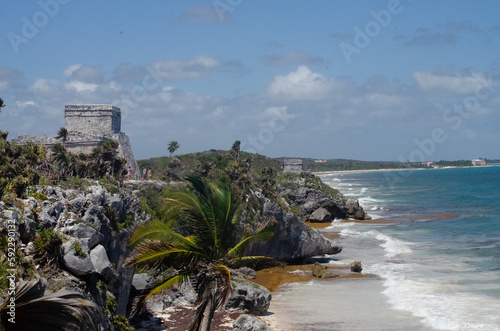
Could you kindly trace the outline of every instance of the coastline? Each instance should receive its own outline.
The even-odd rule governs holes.
[[[411,171],[434,170],[448,169],[463,168],[483,168],[500,166],[499,164],[489,164],[491,165],[477,166],[467,166],[463,167],[457,166],[451,166],[431,168],[411,168],[403,169],[399,168],[377,169],[370,169],[348,170],[338,170],[324,171],[312,172],[313,175],[327,175],[332,174],[347,173],[351,174],[360,173],[384,172],[403,171]]]
[[[393,309],[383,292],[383,280],[378,276],[369,272],[355,273],[350,270],[350,263],[359,258],[359,252],[367,249],[360,243],[352,243],[346,243],[346,250],[339,254],[325,257],[319,261],[339,277],[325,279],[313,278],[311,270],[312,264],[289,266],[282,268],[265,269],[257,272],[257,277],[253,281],[268,288],[272,292],[273,298],[267,315],[258,317],[275,331],[322,330],[408,330],[421,331],[432,330],[423,325],[419,318],[407,312]],[[330,228],[333,223],[308,223],[326,235],[338,238],[340,244],[344,244],[339,232]],[[349,220],[344,220],[340,223],[349,226]],[[369,224],[375,225],[376,221]],[[380,225],[386,224],[382,221]]]

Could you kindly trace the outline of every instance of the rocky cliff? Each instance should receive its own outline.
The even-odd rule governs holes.
[[[109,310],[111,303],[116,314],[126,315],[131,290],[137,290],[142,274],[134,278],[134,271],[124,267],[124,262],[129,253],[127,245],[132,232],[136,225],[150,220],[150,216],[143,211],[140,200],[132,189],[122,190],[113,194],[97,184],[92,186],[83,186],[77,189],[67,189],[51,186],[38,186],[33,196],[23,199],[15,199],[8,202],[0,201],[1,228],[7,233],[7,224],[16,224],[15,238],[26,260],[33,264],[38,272],[49,280],[49,289],[58,289],[62,287],[70,287],[84,293],[101,307],[102,311]],[[262,209],[258,212],[258,223],[272,218],[276,224],[274,237],[267,242],[258,243],[251,247],[249,254],[270,256],[281,260],[298,261],[308,257],[326,254],[334,254],[340,252],[341,248],[334,245],[318,232],[305,224],[299,216],[290,213],[258,192],[252,192],[253,198],[257,199]],[[234,294],[228,307],[235,309],[246,306],[245,311],[259,312],[269,304],[270,297],[263,288],[250,298],[241,287],[245,285],[238,284],[235,288],[240,294]],[[49,259],[43,250],[48,243],[38,243],[41,232],[52,231],[62,238],[56,252]],[[139,182],[134,189],[147,186],[160,192],[166,184],[158,185],[153,181],[149,186],[147,182]],[[112,329],[111,315],[104,315],[101,324],[104,329]],[[134,279],[137,286],[133,286]]]
[[[112,303],[115,314],[125,315],[134,271],[124,267],[123,263],[128,253],[127,245],[134,224],[148,221],[151,217],[142,211],[139,199],[132,192],[111,194],[100,186],[91,186],[84,189],[72,189],[64,190],[58,187],[42,186],[37,189],[36,198],[17,199],[13,205],[0,202],[0,210],[3,220],[1,224],[4,228],[8,224],[16,224],[17,229],[15,233],[16,241],[26,259],[33,264],[37,272],[48,279],[50,289],[58,289],[62,287],[70,287],[84,293],[103,309],[109,309]],[[62,239],[60,246],[50,260],[43,258],[49,243],[39,241],[53,229]],[[108,316],[104,316],[101,324],[104,329],[113,329]]]

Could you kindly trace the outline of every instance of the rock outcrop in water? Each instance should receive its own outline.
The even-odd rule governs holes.
[[[254,243],[249,250],[249,255],[253,255],[257,256],[261,255],[268,256],[281,260],[298,261],[310,257],[327,254],[336,254],[340,252],[342,248],[333,245],[331,241],[326,238],[321,234],[304,223],[297,215],[286,212],[277,204],[265,198],[260,194],[256,193],[260,200],[263,206],[262,219],[266,219],[271,218],[275,220],[276,224],[273,237],[267,241]]]
[[[293,207],[298,208],[300,217],[305,221],[318,222],[330,222],[335,219],[348,219],[350,218],[360,220],[371,219],[359,204],[358,199],[349,199],[345,202],[341,196],[332,196],[316,189],[302,187],[295,189],[285,189],[279,194]]]

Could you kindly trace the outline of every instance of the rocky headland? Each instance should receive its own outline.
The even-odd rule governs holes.
[[[140,181],[118,181],[71,178],[58,184],[26,185],[22,195],[4,190],[0,204],[1,227],[2,236],[13,233],[17,253],[16,280],[27,279],[35,273],[47,279],[49,292],[69,288],[82,294],[97,305],[95,318],[103,330],[129,330],[127,318],[134,298],[155,280],[154,276],[127,266],[125,262],[132,252],[128,242],[136,227],[158,216],[164,191],[184,185],[181,179],[184,174],[171,172],[162,180]],[[255,228],[270,220],[274,223],[274,236],[269,240],[252,244],[247,251],[248,255],[267,256],[288,264],[311,263],[309,258],[340,253],[342,248],[305,222],[319,222],[327,224],[336,218],[361,220],[369,218],[355,199],[347,200],[338,192],[326,186],[316,177],[310,174],[281,174],[265,167],[260,178],[251,168],[250,163],[238,161],[239,167],[223,170],[231,178],[245,206],[236,228],[235,239],[239,237],[249,228]],[[235,320],[240,314],[265,315],[272,297],[269,289],[252,281],[255,277],[255,269],[244,268],[232,270],[232,291],[225,309]],[[188,284],[153,297],[147,301],[148,312],[131,321],[137,329],[153,330],[166,325],[173,330],[175,323],[180,323],[179,330],[186,325],[165,316],[168,311],[191,311],[197,295]],[[259,325],[259,321],[248,316],[235,322],[234,330],[252,330],[243,325]],[[213,163],[209,168],[198,161],[192,171],[214,171],[218,167]],[[221,330],[231,330],[233,326],[225,325]],[[177,170],[184,167],[176,164]]]

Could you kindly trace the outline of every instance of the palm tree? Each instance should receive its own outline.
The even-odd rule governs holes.
[[[240,149],[241,141],[237,140],[233,143],[231,150],[232,153],[237,160],[239,160],[240,153]]]
[[[243,256],[245,250],[253,241],[269,239],[273,234],[271,222],[267,222],[252,233],[246,233],[236,245],[232,246],[235,225],[243,208],[238,205],[227,180],[221,180],[219,184],[209,183],[203,178],[196,176],[188,176],[187,180],[190,184],[190,190],[186,189],[169,193],[165,200],[166,206],[162,211],[162,220],[156,220],[138,227],[130,240],[134,250],[127,262],[130,265],[136,265],[159,273],[168,268],[175,268],[178,273],[163,276],[142,294],[137,298],[133,314],[141,310],[146,300],[153,295],[193,278],[198,296],[196,303],[197,309],[189,331],[209,330],[212,318],[216,309],[223,308],[231,290],[230,279],[231,275],[228,266],[234,266],[261,260],[271,260],[267,257],[257,257]],[[182,221],[190,235],[184,236],[172,230],[172,222]]]
[[[2,98],[0,98],[0,111],[1,113],[1,108],[5,107],[6,105],[5,106],[4,102]]]
[[[63,141],[64,142],[65,142],[67,138],[68,134],[68,130],[66,128],[62,127],[61,127],[58,132],[56,137],[57,139],[61,139],[62,137]]]
[[[169,157],[180,147],[177,141],[170,141],[169,146],[168,144]]]
[[[21,281],[16,287],[14,296],[9,295],[0,307],[0,330],[4,331],[25,330],[75,330],[99,330],[98,326],[95,320],[95,310],[97,307],[92,301],[85,300],[83,295],[79,293],[67,290],[61,290],[55,293],[44,294],[48,282],[43,278],[34,277],[31,281]],[[15,302],[15,315],[9,314],[12,308],[8,305]]]

